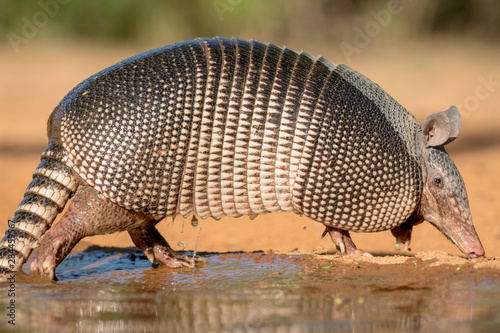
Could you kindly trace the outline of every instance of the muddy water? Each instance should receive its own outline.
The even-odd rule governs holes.
[[[66,259],[57,269],[59,281],[54,283],[20,273],[16,278],[15,313],[16,330],[29,332],[277,332],[500,332],[500,270],[476,268],[468,261],[459,265],[447,264],[432,254],[425,257],[400,257],[397,264],[383,264],[378,260],[345,257],[263,253],[201,254],[207,261],[201,267],[180,269],[153,268],[142,254],[133,249],[124,249],[93,247]],[[13,328],[2,315],[1,329]],[[5,309],[10,299],[3,294],[1,307]]]

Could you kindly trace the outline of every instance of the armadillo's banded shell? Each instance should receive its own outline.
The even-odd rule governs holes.
[[[131,58],[89,78],[69,93],[56,110],[56,120],[60,122],[59,134],[65,151],[65,162],[88,183],[114,202],[127,208],[160,216],[197,214],[203,218],[286,211],[302,213],[324,223],[354,231],[373,231],[391,228],[403,222],[414,210],[420,195],[420,172],[416,162],[414,138],[418,124],[414,118],[379,87],[348,67],[270,44],[232,39],[214,38],[183,42]]]

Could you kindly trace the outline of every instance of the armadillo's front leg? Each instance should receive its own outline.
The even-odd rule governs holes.
[[[169,267],[173,267],[173,268],[185,266],[194,267],[196,261],[205,261],[198,257],[194,258],[175,252],[154,226],[148,224],[139,226],[128,231],[135,245],[141,249],[152,264],[163,264]]]
[[[348,231],[335,228],[327,225],[323,235],[324,237],[328,232],[333,242],[336,246],[337,253],[345,253],[351,255],[362,255],[371,257],[372,255],[365,251],[358,249],[352,240]]]
[[[391,228],[391,232],[396,239],[396,244],[395,249],[396,251],[400,250],[402,243],[403,245],[403,251],[410,251],[409,245],[410,246],[412,232],[413,226],[417,225],[423,222],[423,219],[418,212],[412,215],[411,217],[402,224],[392,229]]]
[[[399,251],[401,247],[401,244],[404,244],[403,250],[405,251],[409,251],[410,241],[411,243],[411,237],[413,225],[410,223],[406,222],[402,224],[395,228],[391,229],[391,232],[396,239],[396,243],[395,248],[396,251]]]

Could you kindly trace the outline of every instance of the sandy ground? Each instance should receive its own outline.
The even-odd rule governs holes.
[[[462,105],[463,122],[461,135],[448,149],[467,185],[470,203],[476,229],[483,243],[488,258],[500,257],[500,250],[497,246],[500,240],[500,171],[500,65],[498,61],[498,48],[437,41],[426,44],[393,45],[382,48],[370,48],[355,56],[348,65],[362,72],[380,85],[422,122],[428,114],[447,109],[451,104]],[[85,78],[110,65],[144,50],[138,49],[111,49],[102,47],[49,45],[28,45],[17,55],[6,45],[0,48],[0,199],[0,229],[4,230],[8,218],[12,218],[35,169],[39,162],[39,156],[46,144],[46,121],[52,110],[67,92]],[[333,253],[334,247],[329,239],[319,239],[323,229],[322,224],[291,214],[272,214],[261,216],[251,222],[248,218],[226,218],[219,221],[201,220],[198,227],[192,227],[189,220],[177,219],[173,224],[170,218],[160,224],[159,229],[175,250],[186,248],[191,251],[197,245],[198,251],[240,251],[271,250],[287,252],[296,249],[300,253]],[[427,250],[440,250],[452,255],[459,261],[463,259],[458,249],[429,224],[426,223],[414,229],[410,255]],[[373,234],[353,234],[353,238],[358,247],[375,254],[395,254],[393,236],[387,231]],[[81,243],[80,249],[91,244],[128,247],[133,245],[126,232],[112,235],[91,237]],[[306,49],[313,54],[320,54],[335,62],[343,62],[343,57],[338,48],[328,48],[316,46]],[[482,263],[498,268],[498,260],[489,260]],[[388,256],[382,260],[397,263],[399,258]]]

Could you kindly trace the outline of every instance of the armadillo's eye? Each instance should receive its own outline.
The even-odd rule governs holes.
[[[442,182],[441,178],[434,178],[434,179],[433,181],[435,185],[439,186],[443,183]]]

